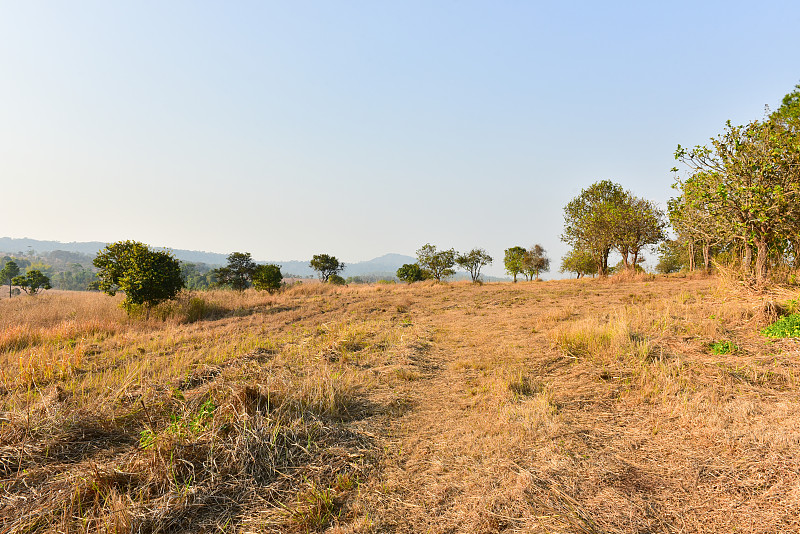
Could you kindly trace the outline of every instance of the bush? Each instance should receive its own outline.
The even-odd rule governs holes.
[[[762,330],[761,334],[767,337],[780,338],[800,337],[800,313],[795,313],[790,315],[783,317],[777,321]]]
[[[327,282],[333,285],[346,285],[346,281],[344,278],[337,274],[331,274],[328,278]]]

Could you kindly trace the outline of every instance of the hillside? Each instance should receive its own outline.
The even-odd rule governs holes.
[[[304,284],[274,295],[207,291],[161,307],[150,322],[126,319],[115,299],[99,294],[58,292],[0,301],[0,456],[4,506],[0,508],[2,532],[100,531],[137,532],[576,532],[593,533],[692,532],[747,533],[800,531],[800,356],[795,340],[771,341],[757,334],[770,318],[763,313],[765,300],[796,298],[796,292],[757,294],[724,287],[714,278],[661,277],[630,281],[620,279],[472,285],[466,283],[344,287]]]

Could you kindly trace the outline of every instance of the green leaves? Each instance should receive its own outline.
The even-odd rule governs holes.
[[[328,282],[330,277],[335,274],[337,275],[345,268],[345,264],[339,261],[336,257],[325,254],[313,255],[313,257],[309,264],[311,268],[318,272],[321,282]]]

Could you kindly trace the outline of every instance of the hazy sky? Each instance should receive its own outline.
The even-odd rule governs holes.
[[[774,107],[800,80],[800,2],[650,2],[396,1],[73,1],[0,0],[0,236],[74,241],[135,239],[152,245],[219,252],[250,251],[257,260],[305,259],[324,251],[350,263],[392,252],[412,255],[425,242],[461,250],[484,246],[497,260],[493,273],[500,275],[504,248],[541,242],[556,263],[566,248],[560,241],[564,205],[592,182],[607,178],[663,205],[670,196],[676,144],[695,145],[721,132],[727,118],[739,123],[762,116],[765,104]]]

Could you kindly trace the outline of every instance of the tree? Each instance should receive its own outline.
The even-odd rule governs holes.
[[[19,275],[20,269],[16,262],[10,259],[4,264],[4,267],[0,271],[0,280],[4,283],[8,283],[9,287],[9,297],[13,296],[11,292],[13,283],[13,279]]]
[[[333,285],[346,285],[346,280],[341,276],[335,273],[332,273],[328,279],[328,283],[332,284]]]
[[[684,193],[689,193],[689,204],[705,204],[714,220],[729,221],[733,237],[742,243],[744,250],[743,271],[749,274],[753,247],[756,251],[755,280],[756,286],[763,286],[766,280],[770,248],[782,240],[796,238],[796,229],[800,221],[800,145],[798,141],[797,126],[787,114],[776,114],[763,121],[753,121],[743,126],[734,126],[728,121],[724,132],[711,140],[711,146],[698,146],[690,150],[678,146],[674,157],[692,169],[692,178],[686,182],[702,177],[702,186],[691,190],[684,188]]]
[[[480,272],[483,267],[491,264],[493,260],[484,249],[478,248],[474,248],[470,252],[456,255],[455,262],[461,267],[469,272],[473,283],[478,283],[480,276]]]
[[[161,302],[174,298],[184,286],[179,262],[167,251],[152,251],[147,245],[134,241],[121,241],[109,245],[99,252],[93,263],[99,270],[98,276],[100,280],[99,289],[112,296],[118,291],[125,292],[125,298],[122,303],[123,308],[130,314],[139,306],[145,306],[146,318],[149,318],[151,308]]]
[[[40,290],[52,289],[50,279],[39,270],[34,269],[29,271],[24,275],[14,277],[12,281],[14,285],[21,287],[27,294],[34,295]]]
[[[456,251],[453,249],[438,251],[435,245],[427,244],[416,251],[418,260],[418,264],[423,270],[428,272],[432,278],[438,281],[456,273],[452,268],[455,264]]]
[[[592,254],[583,250],[573,248],[563,257],[559,272],[575,272],[578,278],[590,273],[594,273],[598,270],[596,262]]]
[[[550,261],[546,254],[545,249],[540,245],[536,243],[530,250],[526,251],[523,260],[523,271],[529,280],[533,280],[534,278],[538,281],[540,273],[549,271],[550,265]]]
[[[665,240],[658,246],[659,260],[656,266],[656,271],[665,274],[672,273],[680,271],[684,264],[685,252],[680,241],[676,240]]]
[[[413,282],[425,280],[425,274],[418,264],[414,263],[415,264],[405,264],[398,268],[396,275],[398,279],[409,284],[413,283]]]
[[[623,263],[626,269],[635,269],[639,261],[639,254],[644,247],[657,244],[665,238],[664,230],[666,225],[663,212],[652,202],[626,193],[621,207],[618,212],[617,223],[614,239],[615,247],[621,254]],[[629,253],[632,257],[629,262]]]
[[[592,185],[567,204],[564,209],[565,227],[561,239],[576,249],[581,249],[591,254],[597,267],[597,271],[600,276],[605,276],[608,272],[608,256],[615,243],[617,235],[618,223],[623,211],[627,194],[620,185],[607,180],[603,180]]]
[[[512,275],[514,284],[517,282],[517,274],[524,272],[523,264],[526,252],[525,248],[520,246],[516,246],[505,250],[504,264],[507,273]]]
[[[264,265],[258,265],[253,269],[252,278],[253,287],[257,290],[265,290],[272,294],[279,289],[280,289],[283,278],[280,266],[272,264],[268,264]]]
[[[256,265],[252,258],[250,253],[233,252],[227,256],[228,263],[227,266],[219,268],[214,271],[220,285],[227,285],[237,291],[243,291],[250,286]]]
[[[337,275],[345,269],[345,264],[339,261],[336,257],[325,254],[313,255],[309,265],[311,268],[318,272],[318,276],[323,283],[328,282],[331,276],[335,274]]]

